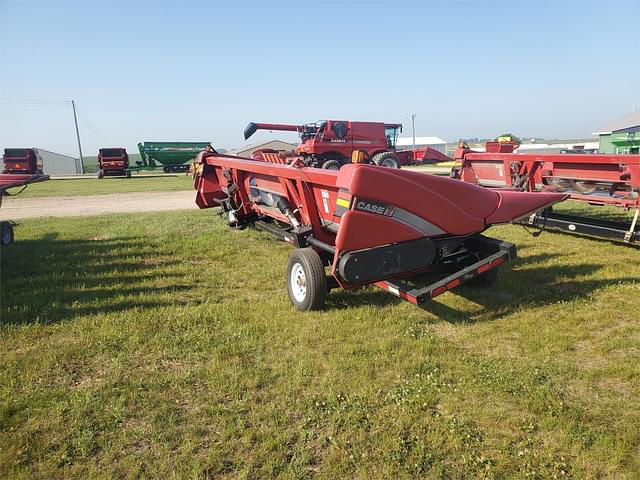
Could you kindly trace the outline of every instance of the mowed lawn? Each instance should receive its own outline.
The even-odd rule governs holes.
[[[9,478],[435,478],[639,478],[640,465],[640,250],[551,232],[534,239],[520,226],[493,227],[487,234],[517,243],[520,258],[502,267],[497,284],[488,290],[467,288],[443,295],[422,310],[372,287],[353,292],[332,291],[324,312],[299,313],[289,303],[284,282],[286,259],[292,248],[254,230],[230,231],[212,211],[185,211],[159,214],[113,215],[89,218],[28,220],[16,232],[16,243],[2,250],[2,310],[0,346],[0,478]]]
[[[107,177],[103,179],[92,177],[75,179],[53,180],[32,184],[19,194],[20,197],[45,197],[91,195],[117,193],[165,191],[193,190],[193,180],[190,175],[180,174],[176,175],[168,174],[159,174],[154,176],[144,175],[134,175],[130,178],[118,177]],[[13,194],[17,193],[20,189],[9,190]]]

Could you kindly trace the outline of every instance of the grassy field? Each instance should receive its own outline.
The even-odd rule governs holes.
[[[0,477],[5,478],[380,478],[639,478],[640,470],[640,250],[550,232],[534,239],[518,225],[493,228],[488,234],[518,243],[520,258],[502,268],[497,284],[489,290],[464,288],[442,296],[422,310],[376,289],[330,293],[326,311],[300,314],[289,303],[283,278],[290,247],[256,231],[231,231],[209,210],[168,213],[27,221],[17,230],[17,242],[2,251],[0,354]]]
[[[191,176],[182,174],[176,175],[161,175],[155,176],[134,175],[130,179],[115,177],[101,179],[93,178],[88,178],[57,180],[51,180],[29,185],[19,196],[24,197],[36,197],[69,196],[135,192],[193,190],[193,180]],[[16,193],[20,189],[14,189],[10,192]]]

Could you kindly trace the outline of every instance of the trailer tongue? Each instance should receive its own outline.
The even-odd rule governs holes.
[[[333,287],[350,288],[374,284],[412,303],[420,304],[465,282],[488,284],[494,279],[497,266],[515,257],[515,247],[511,244],[485,237],[480,234],[492,224],[509,222],[565,199],[563,194],[533,194],[517,192],[496,192],[453,180],[404,170],[390,169],[358,164],[345,165],[339,172],[301,167],[299,161],[289,165],[203,152],[197,157],[194,187],[197,191],[196,202],[200,208],[220,207],[230,227],[241,230],[250,224],[298,247],[290,256],[287,272],[287,285],[291,301],[300,311],[322,308],[327,291]],[[430,276],[428,286],[417,286],[415,281],[426,274]],[[325,266],[330,267],[330,277],[325,275]]]
[[[9,173],[0,174],[0,207],[2,204],[2,200],[5,195],[8,195],[7,190],[20,187],[26,188],[28,184],[44,181],[49,179],[49,175],[35,174],[25,174],[21,173],[17,174]],[[0,244],[7,245],[13,242],[14,236],[13,228],[14,223],[8,220],[0,221]]]

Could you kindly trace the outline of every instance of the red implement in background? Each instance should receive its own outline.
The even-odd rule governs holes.
[[[5,148],[3,155],[3,169],[2,174],[42,174],[43,162],[38,152],[35,148]]]
[[[287,285],[291,302],[303,311],[322,307],[327,291],[334,287],[350,288],[374,284],[418,305],[465,282],[489,285],[495,278],[495,267],[515,256],[515,246],[480,235],[492,224],[508,222],[565,199],[566,195],[550,193],[542,195],[517,192],[496,192],[446,178],[415,172],[356,164],[346,165],[339,171],[305,168],[300,158],[289,165],[264,158],[252,159],[203,152],[197,157],[194,185],[197,191],[196,202],[200,208],[219,207],[230,227],[240,229],[252,225],[298,247],[290,257],[287,272]],[[429,275],[429,285],[420,288],[406,280]],[[329,267],[330,275],[325,275],[325,267]]]
[[[8,195],[8,189],[21,187],[26,188],[26,186],[32,183],[44,181],[49,179],[49,175],[33,174],[10,174],[4,173],[0,175],[0,206],[1,208],[3,196]],[[14,236],[13,228],[14,224],[13,222],[7,220],[5,221],[0,221],[0,244],[7,245],[13,242]]]
[[[455,159],[462,164],[452,170],[452,177],[476,185],[529,192],[549,192],[569,194],[571,199],[594,205],[610,205],[633,210],[635,215],[630,223],[607,221],[585,217],[558,213],[549,208],[543,212],[532,214],[527,223],[535,225],[632,243],[640,244],[640,233],[638,222],[640,207],[640,155],[628,154],[609,155],[601,154],[527,154],[513,153],[518,144],[511,143],[487,142],[485,152],[474,151],[463,145],[455,151]]]
[[[116,147],[114,148],[100,148],[98,156],[98,165],[97,176],[100,180],[106,176],[123,176],[129,178],[131,177],[131,171],[129,168],[129,157],[125,148],[121,147]]]

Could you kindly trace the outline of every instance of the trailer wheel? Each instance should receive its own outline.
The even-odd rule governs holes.
[[[317,252],[311,248],[302,248],[294,251],[289,257],[287,271],[287,284],[289,296],[292,302],[296,308],[302,311],[317,310],[323,306],[327,291],[327,283],[323,263]]]
[[[104,178],[104,170],[100,169],[97,172],[97,178],[100,179]]]
[[[381,152],[373,156],[372,161],[375,165],[390,168],[400,168],[400,163],[396,155],[392,152]]]
[[[240,231],[245,229],[248,227],[248,223],[243,221],[238,221],[236,222],[228,223],[228,226],[232,229]]]
[[[336,171],[340,169],[341,165],[340,161],[339,161],[335,159],[331,159],[326,161],[322,164],[322,169],[332,170]]]
[[[8,245],[12,243],[14,239],[14,235],[13,226],[10,222],[0,222],[0,241],[2,245]]]
[[[498,269],[494,267],[472,279],[468,283],[468,285],[473,286],[486,288],[494,284],[497,278],[498,273]]]

